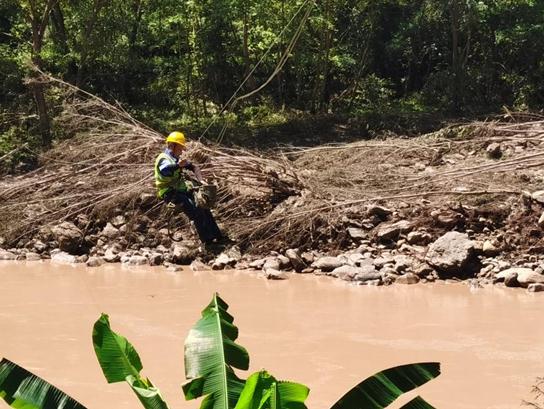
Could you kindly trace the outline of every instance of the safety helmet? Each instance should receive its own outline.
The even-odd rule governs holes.
[[[180,145],[184,146],[186,141],[183,133],[178,131],[175,131],[170,133],[166,139],[166,143],[176,143]]]

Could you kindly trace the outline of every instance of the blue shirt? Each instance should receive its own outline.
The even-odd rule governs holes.
[[[169,148],[166,148],[164,153],[172,158],[176,163],[170,163],[164,158],[159,161],[158,168],[160,174],[167,177],[172,176],[175,171],[179,166],[178,164],[179,160]],[[192,171],[194,170],[194,166],[191,162],[187,161],[187,163],[184,168]]]

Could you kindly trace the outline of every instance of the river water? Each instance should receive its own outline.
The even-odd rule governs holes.
[[[381,287],[359,287],[324,277],[295,275],[288,281],[272,282],[246,272],[170,272],[162,268],[125,268],[119,264],[93,268],[37,262],[0,262],[1,297],[0,302],[0,354],[43,377],[78,400],[90,409],[139,408],[139,403],[126,384],[107,385],[96,360],[91,341],[92,325],[102,311],[108,313],[113,329],[128,338],[139,352],[144,368],[142,372],[159,388],[171,408],[199,408],[199,402],[183,400],[180,386],[183,381],[183,341],[216,290],[228,303],[241,333],[237,342],[248,349],[250,356],[250,372],[238,372],[243,378],[263,367],[278,378],[304,383],[312,389],[306,405],[312,409],[327,409],[356,383],[382,369],[411,362],[438,361],[442,362],[442,375],[416,391],[438,409],[506,409],[521,407],[521,400],[531,398],[530,389],[537,376],[544,376],[544,294],[527,294],[524,290],[500,288],[471,289],[463,284],[446,284]],[[398,400],[391,408],[398,408],[415,395],[415,391]]]

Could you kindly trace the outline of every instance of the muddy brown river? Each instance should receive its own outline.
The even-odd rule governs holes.
[[[295,275],[289,281],[272,282],[246,272],[169,272],[162,268],[125,268],[119,264],[95,268],[34,262],[0,262],[1,297],[0,302],[0,355],[16,362],[64,390],[90,409],[141,408],[127,384],[107,385],[96,360],[91,341],[92,325],[102,311],[108,313],[113,329],[127,337],[139,352],[144,368],[142,372],[159,388],[171,408],[199,408],[199,401],[184,401],[180,387],[184,380],[183,361],[183,341],[215,290],[228,302],[240,332],[239,343],[248,349],[251,359],[249,372],[237,372],[244,377],[264,367],[278,378],[304,382],[312,390],[306,404],[312,409],[327,409],[356,383],[382,369],[401,364],[419,361],[441,361],[442,375],[416,391],[438,409],[508,409],[521,407],[521,400],[531,398],[530,389],[537,376],[544,376],[544,294],[527,294],[524,290],[497,288],[472,289],[462,284],[447,284],[381,287],[356,287],[333,279]],[[400,398],[391,408],[398,408],[415,396],[415,392]]]

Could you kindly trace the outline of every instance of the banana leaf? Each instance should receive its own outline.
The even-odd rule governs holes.
[[[130,385],[140,401],[146,409],[167,409],[168,407],[162,398],[158,389],[154,387],[150,380],[145,378],[141,377],[140,372],[143,368],[140,358],[137,352],[130,342],[124,337],[112,331],[110,325],[108,315],[102,314],[93,327],[93,344],[97,358],[108,383],[113,383],[125,381]]]
[[[247,380],[244,388],[240,396],[235,409],[306,409],[304,402],[309,393],[309,389],[304,385],[296,383],[284,381],[278,381],[266,371],[260,371],[250,376]]]
[[[215,293],[209,305],[202,312],[202,317],[190,331],[185,341],[185,374],[188,382],[182,386],[186,400],[206,396],[201,405],[202,409],[233,409],[244,386],[245,381],[237,377],[232,368],[247,370],[249,366],[249,358],[247,350],[234,342],[238,336],[238,329],[233,323],[234,319],[227,311],[228,305]]]
[[[401,407],[400,409],[435,409],[433,406],[428,403],[422,398],[419,396],[416,397]]]
[[[6,359],[0,360],[0,397],[9,405],[14,408],[23,409],[86,409],[85,407],[69,396],[46,381],[14,363]]]
[[[331,409],[381,409],[386,407],[401,395],[422,385],[440,375],[440,363],[418,363],[394,367],[378,373],[360,383],[343,396]]]

